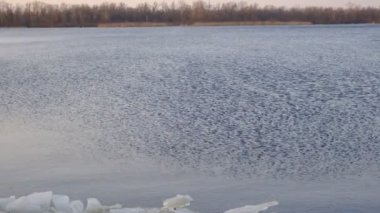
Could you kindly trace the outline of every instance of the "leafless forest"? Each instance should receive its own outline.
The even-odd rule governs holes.
[[[190,4],[182,1],[169,3],[145,3],[132,7],[124,3],[104,3],[100,5],[69,5],[65,4],[57,5],[49,4],[41,2],[32,2],[25,5],[15,5],[0,1],[0,27],[92,27],[102,25],[111,25],[121,23],[129,23],[133,26],[140,24],[149,23],[153,26],[160,26],[160,24],[171,25],[190,25],[204,23],[226,24],[241,23],[255,24],[260,23],[295,23],[328,24],[369,23],[380,23],[380,8],[370,7],[351,6],[343,8],[317,7],[295,8],[291,8],[268,6],[260,6],[256,4],[250,4],[242,2],[238,3],[232,2],[212,5],[204,1],[197,1]]]

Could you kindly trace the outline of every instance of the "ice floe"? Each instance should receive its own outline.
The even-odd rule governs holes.
[[[180,194],[176,196],[171,198],[166,199],[163,203],[163,207],[166,208],[170,209],[170,208],[174,209],[183,208],[189,206],[191,201],[193,201],[192,197],[188,195],[180,195]]]
[[[96,198],[88,198],[87,200],[86,207],[81,200],[70,201],[70,198],[66,195],[55,195],[51,191],[47,192],[39,192],[17,198],[13,196],[6,198],[0,198],[0,213],[196,213],[184,207],[190,206],[190,202],[194,199],[188,195],[183,195],[179,194],[174,197],[164,200],[162,208],[143,208],[139,207],[135,208],[125,208],[120,204],[111,205],[111,206],[104,205]],[[256,213],[267,210],[269,207],[278,205],[278,201],[274,201],[255,205],[250,205],[225,211],[224,213]]]

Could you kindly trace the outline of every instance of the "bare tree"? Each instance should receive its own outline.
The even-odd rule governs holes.
[[[22,5],[15,5],[0,1],[0,27],[13,27],[17,26],[34,27],[72,27],[95,26],[101,23],[120,23],[124,22],[147,23],[166,23],[174,25],[185,24],[191,24],[197,22],[291,22],[306,22],[314,24],[335,24],[358,23],[380,23],[380,8],[370,7],[362,7],[355,5],[350,5],[345,8],[317,7],[295,8],[290,8],[269,6],[261,7],[256,4],[249,4],[245,2],[229,2],[212,5],[208,2],[201,0],[195,1],[191,5],[182,0],[170,3],[164,2],[159,3],[155,2],[151,4],[147,3],[142,3],[134,7],[129,7],[123,3],[106,3],[91,6],[87,5],[66,5],[68,4],[54,5],[36,1]]]

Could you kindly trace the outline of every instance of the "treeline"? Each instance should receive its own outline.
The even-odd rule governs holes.
[[[345,8],[310,7],[302,8],[290,8],[269,6],[261,7],[256,4],[238,3],[233,2],[211,5],[204,1],[197,1],[190,4],[183,1],[168,3],[154,3],[150,4],[146,3],[131,7],[124,3],[104,3],[100,5],[69,5],[65,4],[57,5],[49,4],[41,2],[34,2],[23,5],[15,5],[0,1],[0,27],[76,27],[97,26],[100,24],[125,23],[123,22],[140,23],[167,23],[175,25],[183,24],[188,25],[201,22],[301,22],[306,22],[314,24],[337,24],[360,23],[380,23],[380,8],[352,6]]]

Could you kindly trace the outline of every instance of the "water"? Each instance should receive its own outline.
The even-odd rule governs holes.
[[[111,203],[124,201],[126,205],[159,206],[161,200],[176,193],[189,193],[194,197],[195,210],[212,213],[247,204],[252,204],[277,199],[281,204],[274,208],[277,212],[378,212],[380,208],[380,176],[380,27],[376,25],[330,26],[190,27],[107,29],[0,29],[0,195],[23,194],[37,190],[52,190],[81,198],[93,195]]]

